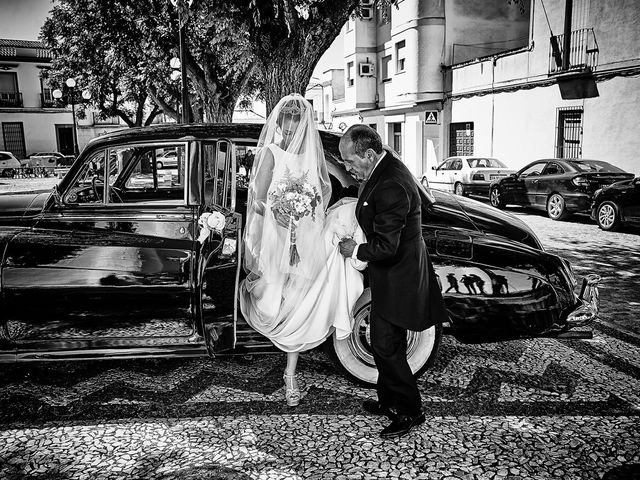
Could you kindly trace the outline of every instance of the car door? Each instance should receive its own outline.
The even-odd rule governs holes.
[[[619,198],[625,217],[625,221],[640,224],[640,177],[633,179],[631,185],[621,194]]]
[[[430,188],[435,188],[435,189],[448,191],[451,190],[450,183],[450,168],[453,163],[453,159],[449,158],[444,161],[439,165],[436,168],[431,178],[428,179]]]
[[[203,180],[203,212],[208,213],[219,213],[225,216],[225,227],[221,233],[212,232],[197,251],[197,269],[196,290],[197,308],[203,325],[209,351],[213,354],[234,348],[237,339],[238,307],[238,290],[241,271],[241,244],[244,213],[246,206],[241,198],[242,205],[238,205],[237,190],[239,164],[237,160],[238,155],[246,155],[250,148],[244,145],[239,148],[231,139],[219,139],[201,142],[201,160]]]
[[[537,188],[541,173],[547,162],[535,162],[519,172],[515,178],[515,181],[510,183],[511,192],[510,193],[514,203],[525,206],[534,205]]]
[[[164,345],[189,345],[198,335],[192,312],[193,306],[195,227],[197,207],[189,205],[187,188],[189,177],[187,162],[190,147],[187,142],[155,143],[117,145],[91,152],[56,201],[52,200],[33,229],[16,236],[8,245],[2,279],[8,318],[19,324],[21,329],[16,339],[19,354],[27,355],[34,350],[80,350],[110,348],[150,347]],[[177,168],[170,171],[157,171],[155,157],[160,148],[174,147],[180,154]]]
[[[564,168],[557,162],[550,161],[544,168],[537,181],[534,180],[532,184],[532,197],[533,205],[540,207],[545,208],[547,203],[547,199],[550,193],[560,191],[564,191],[565,188],[563,184],[566,177],[564,176],[565,172]]]
[[[450,164],[450,168],[448,172],[447,190],[453,192],[455,191],[455,184],[458,182],[465,182],[462,176],[463,162],[461,158],[454,158]]]

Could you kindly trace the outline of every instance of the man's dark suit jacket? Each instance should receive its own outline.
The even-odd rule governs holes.
[[[369,262],[368,268],[372,300],[372,310],[390,323],[414,331],[421,331],[447,319],[440,290],[422,237],[421,224],[421,200],[415,180],[402,161],[388,152],[375,168],[360,194],[356,207],[356,217],[368,240],[358,247],[357,259]]]

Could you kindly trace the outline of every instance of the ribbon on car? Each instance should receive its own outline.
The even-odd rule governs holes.
[[[203,244],[212,231],[220,235],[224,229],[226,221],[225,216],[219,212],[205,212],[198,218],[198,224],[200,228],[199,235],[197,239],[199,243]]]

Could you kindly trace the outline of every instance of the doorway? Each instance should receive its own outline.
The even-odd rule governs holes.
[[[4,141],[4,150],[8,151],[14,154],[18,159],[22,159],[26,158],[26,149],[23,122],[2,122],[2,130]]]
[[[471,122],[450,123],[450,135],[449,156],[469,156],[474,154],[474,123]]]
[[[66,155],[74,155],[73,132],[73,125],[67,125],[55,124],[56,131],[57,149],[60,153]]]

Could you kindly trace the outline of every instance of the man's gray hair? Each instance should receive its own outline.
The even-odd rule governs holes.
[[[366,150],[370,148],[374,150],[377,154],[381,154],[383,151],[381,136],[372,128],[366,125],[360,124],[356,124],[348,128],[344,134],[343,138],[351,141],[354,145],[356,156],[364,157]]]

